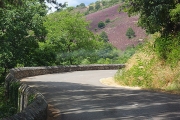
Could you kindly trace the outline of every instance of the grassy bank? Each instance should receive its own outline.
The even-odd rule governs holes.
[[[160,38],[159,34],[155,34],[150,36],[144,45],[130,58],[126,64],[126,68],[120,71],[115,75],[115,79],[117,83],[126,86],[138,86],[147,89],[159,90],[171,92],[180,93],[180,66],[179,57],[177,56],[180,52],[180,51],[175,50],[180,46],[179,44],[168,44],[164,47],[164,51],[160,50],[155,44],[155,40],[159,40]],[[166,59],[162,58],[161,52],[166,53]],[[162,46],[165,44],[164,42]],[[172,49],[167,49],[170,48]]]

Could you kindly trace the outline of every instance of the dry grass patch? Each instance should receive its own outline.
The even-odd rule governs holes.
[[[123,85],[134,86],[138,86],[146,89],[161,90],[166,91],[170,91],[178,93],[180,92],[180,61],[179,64],[177,66],[173,67],[169,64],[168,64],[157,56],[157,55],[154,51],[154,43],[153,45],[154,40],[151,40],[155,38],[153,37],[150,38],[152,39],[145,43],[145,45],[140,49],[131,57],[126,64],[126,68],[122,70],[119,71],[115,76],[115,81],[120,84]]]

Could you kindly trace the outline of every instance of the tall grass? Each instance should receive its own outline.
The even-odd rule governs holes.
[[[116,73],[115,78],[116,82],[122,85],[131,86],[138,86],[143,88],[154,89],[159,89],[168,91],[172,91],[179,92],[180,90],[180,56],[180,51],[179,36],[175,37],[170,36],[169,35],[168,40],[171,40],[171,44],[163,43],[166,42],[170,43],[170,42],[164,40],[168,38],[162,38],[159,34],[155,34],[150,37],[149,37],[147,41],[143,46],[143,47],[138,50],[128,61],[126,64],[126,68]]]

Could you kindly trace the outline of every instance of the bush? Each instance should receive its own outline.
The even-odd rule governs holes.
[[[180,32],[179,34],[175,36],[173,35],[166,36],[164,37],[160,37],[155,40],[155,49],[157,54],[160,58],[165,60],[168,64],[169,63],[174,66],[177,65],[178,61],[179,63],[180,57]]]
[[[108,19],[105,20],[105,23],[109,23],[110,21],[109,17]]]
[[[104,42],[108,42],[109,41],[107,33],[103,31],[100,35],[100,36],[103,40]]]
[[[94,9],[94,7],[93,6],[89,6],[89,11],[95,10]]]
[[[105,27],[105,23],[102,21],[101,20],[98,24],[98,27],[102,29],[103,28]]]
[[[98,10],[99,10],[101,6],[99,1],[98,0],[95,4],[95,9]]]
[[[82,3],[78,6],[82,7],[86,7],[84,3]]]
[[[132,28],[128,28],[127,33],[126,31],[126,35],[129,39],[135,37],[135,33]]]
[[[84,14],[84,15],[88,15],[89,13],[88,9]]]

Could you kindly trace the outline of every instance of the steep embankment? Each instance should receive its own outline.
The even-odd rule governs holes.
[[[126,64],[126,68],[122,71],[120,71],[116,74],[115,78],[116,82],[120,84],[120,85],[129,86],[139,86],[139,87],[151,89],[158,90],[178,92],[179,94],[180,86],[180,61],[176,66],[172,66],[172,65],[159,58],[155,50],[154,45],[154,41],[156,37],[152,36],[154,37],[149,38],[149,41],[147,42],[131,57]]]
[[[137,45],[140,42],[146,37],[145,31],[144,30],[137,26],[138,16],[128,17],[127,13],[121,12],[119,14],[118,9],[119,5],[116,5],[109,8],[90,14],[86,16],[87,20],[91,22],[90,26],[92,27],[89,29],[95,33],[100,33],[103,31],[104,31],[108,34],[109,40],[109,42],[119,49],[123,50],[129,46]],[[135,31],[136,37],[132,38],[133,39],[128,39],[126,35],[126,32],[128,28],[132,28]],[[98,28],[98,23],[101,21],[105,22],[107,20],[105,19],[110,19],[110,22],[106,24],[106,27],[102,29]]]

